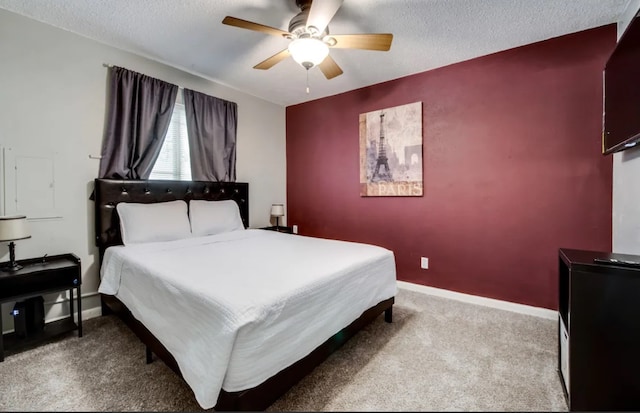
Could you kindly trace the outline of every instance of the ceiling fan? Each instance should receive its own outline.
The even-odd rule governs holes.
[[[290,56],[307,70],[317,65],[327,79],[331,79],[342,74],[342,70],[329,54],[329,48],[357,49],[381,51],[389,51],[393,37],[391,33],[349,34],[335,35],[329,33],[328,25],[342,4],[344,0],[296,0],[296,5],[302,10],[290,20],[288,31],[281,30],[276,28],[229,16],[224,17],[223,24],[256,31],[276,36],[280,36],[291,40],[288,47],[254,66],[255,69],[267,70]]]

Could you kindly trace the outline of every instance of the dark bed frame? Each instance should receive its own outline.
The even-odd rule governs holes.
[[[122,244],[118,214],[115,207],[120,202],[152,203],[176,200],[233,200],[238,204],[244,225],[248,227],[249,219],[248,183],[189,181],[169,181],[155,180],[151,181],[96,179],[94,187],[96,244],[99,249],[100,265],[106,248]],[[385,322],[391,322],[394,296],[366,310],[359,318],[327,340],[305,357],[253,388],[237,392],[227,392],[222,389],[214,410],[264,410],[297,383],[356,333],[384,312]],[[124,321],[146,346],[147,364],[152,361],[153,352],[181,377],[180,370],[173,356],[147,328],[133,316],[126,306],[113,296],[101,294],[102,315],[115,313]]]

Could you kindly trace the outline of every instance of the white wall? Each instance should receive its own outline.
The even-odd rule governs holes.
[[[619,253],[640,254],[640,148],[635,148],[614,154],[613,167],[613,198],[612,229],[613,241],[612,250]],[[618,39],[620,37],[640,7],[640,0],[630,0],[626,10],[618,23]]]
[[[56,153],[56,192],[61,202],[56,206],[62,218],[29,222],[33,238],[16,242],[16,255],[18,259],[71,252],[80,257],[83,271],[83,295],[89,295],[83,302],[84,308],[97,310],[99,300],[95,293],[99,282],[97,252],[94,243],[94,224],[93,202],[88,199],[98,172],[99,161],[88,157],[100,154],[104,126],[107,71],[103,63],[120,66],[185,87],[235,102],[238,106],[237,180],[250,183],[250,227],[268,226],[271,203],[286,201],[285,108],[185,72],[0,9],[0,146],[14,151]],[[47,320],[69,313],[65,303],[47,307]],[[9,304],[5,304],[2,312],[5,330],[13,328],[8,316]],[[0,245],[0,261],[8,260],[8,245]],[[66,297],[55,294],[44,297],[47,302]]]

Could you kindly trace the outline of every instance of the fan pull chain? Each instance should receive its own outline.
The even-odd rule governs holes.
[[[309,71],[307,68],[306,73],[306,92],[308,95],[310,90],[309,87],[309,77],[308,75]]]

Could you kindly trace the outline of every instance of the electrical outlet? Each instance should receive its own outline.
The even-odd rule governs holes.
[[[421,257],[421,268],[424,269],[428,269],[429,267],[429,259],[426,257]]]
[[[298,232],[298,225],[293,225],[292,228],[294,234],[297,234]]]

